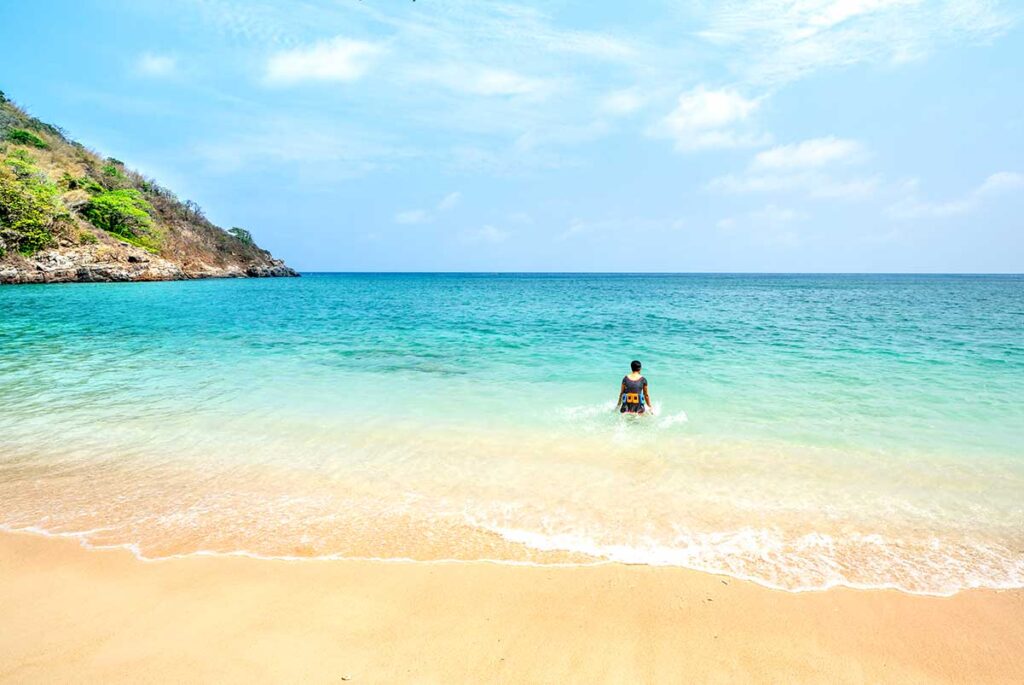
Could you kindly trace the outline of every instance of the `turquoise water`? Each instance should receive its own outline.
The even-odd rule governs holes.
[[[29,286],[0,289],[0,523],[7,528],[78,536],[89,546],[127,545],[146,558],[203,552],[267,556],[492,560],[535,563],[622,562],[678,565],[735,575],[791,591],[845,585],[945,594],[967,587],[1024,587],[1024,278],[1013,276],[493,275],[394,275],[308,275],[301,279]],[[612,412],[620,379],[634,357],[643,361],[657,415],[629,420]]]

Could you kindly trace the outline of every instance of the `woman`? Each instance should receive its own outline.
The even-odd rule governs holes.
[[[619,401],[618,405],[620,413],[643,414],[650,405],[650,398],[648,392],[648,383],[646,378],[640,374],[642,366],[640,361],[634,360],[631,364],[631,373],[624,377],[620,386]]]

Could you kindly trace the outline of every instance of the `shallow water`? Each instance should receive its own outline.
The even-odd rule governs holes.
[[[0,526],[79,536],[90,545],[128,545],[147,559],[203,551],[271,556],[494,560],[536,563],[626,562],[676,565],[722,572],[792,591],[846,585],[946,594],[968,587],[1024,587],[1024,277],[916,276],[309,275],[301,279],[33,286],[0,288]],[[612,412],[619,381],[632,358],[642,358],[658,415],[630,420]]]

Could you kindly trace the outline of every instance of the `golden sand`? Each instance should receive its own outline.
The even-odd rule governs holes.
[[[912,596],[892,591],[835,590],[797,594],[773,591],[748,583],[681,569],[615,565],[591,567],[527,567],[474,563],[450,564],[325,561],[290,562],[218,557],[196,557],[146,563],[123,551],[87,551],[71,541],[5,533],[0,536],[0,683],[90,682],[447,683],[819,682],[1024,683],[1024,591],[967,591],[950,598]]]

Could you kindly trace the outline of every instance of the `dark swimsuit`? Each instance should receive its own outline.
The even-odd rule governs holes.
[[[621,400],[620,413],[630,413],[641,414],[645,412],[643,391],[647,384],[646,378],[642,376],[636,380],[632,380],[625,376],[622,383],[624,388]],[[633,400],[635,395],[636,402],[628,402],[627,399]]]

